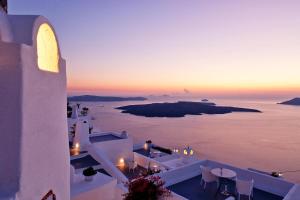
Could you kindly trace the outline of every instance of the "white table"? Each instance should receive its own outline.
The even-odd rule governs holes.
[[[235,172],[232,170],[224,168],[215,168],[211,170],[211,173],[219,178],[232,179],[236,177],[237,176],[236,172]],[[230,195],[230,194],[227,189],[227,185],[225,183],[225,187],[224,191],[221,192],[222,194],[227,196]],[[218,190],[219,191],[221,187],[221,185],[220,183]]]
[[[211,173],[216,176],[221,178],[225,178],[230,179],[235,178],[237,176],[236,172],[235,172],[232,170],[224,168],[215,168],[211,170]]]

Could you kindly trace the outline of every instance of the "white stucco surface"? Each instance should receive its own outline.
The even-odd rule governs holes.
[[[52,190],[58,199],[70,199],[69,157],[67,131],[66,106],[66,75],[65,62],[60,56],[59,63],[59,73],[53,73],[39,70],[37,66],[36,37],[36,33],[39,27],[43,23],[47,23],[51,26],[47,19],[39,16],[25,16],[9,15],[4,17],[0,12],[0,31],[1,35],[0,48],[0,93],[1,97],[0,102],[0,128],[1,132],[0,149],[0,161],[1,165],[0,172],[0,197],[11,197],[17,199],[41,199],[48,191]]]
[[[88,121],[84,120],[78,120],[76,123],[75,135],[73,143],[76,144],[76,143],[80,144],[80,149],[82,150],[86,150],[87,146],[91,144],[89,138],[89,125]]]
[[[89,146],[88,147],[88,152],[94,159],[100,163],[103,168],[104,169],[111,175],[115,178],[116,178],[119,183],[126,183],[128,180],[126,176],[120,171],[110,159],[103,150],[93,144]]]
[[[286,196],[285,196],[283,200],[295,200],[300,199],[300,186],[299,184],[295,184],[289,191]]]
[[[101,142],[93,143],[93,145],[102,150],[112,162],[116,165],[120,164],[119,163],[120,158],[122,158],[125,160],[133,160],[133,142],[131,138],[128,138],[124,139],[114,140]]]

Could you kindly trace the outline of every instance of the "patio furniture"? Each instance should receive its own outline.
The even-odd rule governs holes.
[[[224,185],[224,190],[220,193],[226,196],[228,196],[231,194],[228,191],[227,186],[228,188],[227,181],[225,180],[229,179],[233,179],[237,176],[236,172],[235,172],[232,170],[224,168],[215,168],[211,170],[211,173],[220,179],[220,184],[218,188],[217,192],[220,190],[222,185]]]
[[[136,167],[137,169],[137,162],[130,160],[132,161],[130,161],[127,163],[129,171],[131,171],[132,169],[133,173]]]
[[[214,175],[211,172],[210,168],[204,166],[200,166],[202,176],[201,181],[201,185],[203,181],[204,183],[204,191],[206,187],[207,182],[208,183],[216,182],[217,184],[217,188],[219,184],[218,182],[218,178]]]
[[[237,179],[236,182],[236,188],[238,196],[238,200],[240,199],[240,195],[244,195],[248,196],[249,200],[253,198],[253,193],[254,181],[253,179],[249,181],[246,181]]]

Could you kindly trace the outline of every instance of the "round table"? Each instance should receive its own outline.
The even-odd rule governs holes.
[[[237,176],[236,172],[235,172],[232,170],[224,168],[215,168],[211,170],[211,173],[216,176],[220,178],[228,179],[232,179],[236,177]],[[230,195],[230,194],[227,189],[227,185],[225,183],[225,187],[224,191],[221,192],[222,194],[227,196]],[[219,191],[221,187],[221,183],[218,189],[218,191]]]
[[[218,177],[230,179],[235,178],[237,176],[236,172],[235,172],[232,170],[224,168],[215,168],[211,170],[211,173],[216,176]]]

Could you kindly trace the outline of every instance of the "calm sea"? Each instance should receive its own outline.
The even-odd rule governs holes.
[[[120,111],[113,108],[123,105],[146,103],[162,101],[175,101],[174,99],[156,100],[141,102],[135,102],[83,103],[91,108],[91,112],[95,119],[93,122],[96,129],[103,131],[121,131],[126,130],[134,139],[136,143],[150,139],[155,143],[171,148],[177,147],[182,148],[187,146],[191,146],[199,157],[216,160],[245,168],[253,168],[265,171],[273,171],[300,170],[300,107],[295,106],[279,105],[274,101],[269,101],[255,100],[251,101],[241,100],[226,100],[216,99],[212,101],[219,105],[233,106],[259,109],[264,113],[236,113],[221,115],[210,115],[188,116],[181,118],[149,118],[120,113]],[[285,173],[284,176],[287,180],[300,183],[300,171],[292,173]]]

